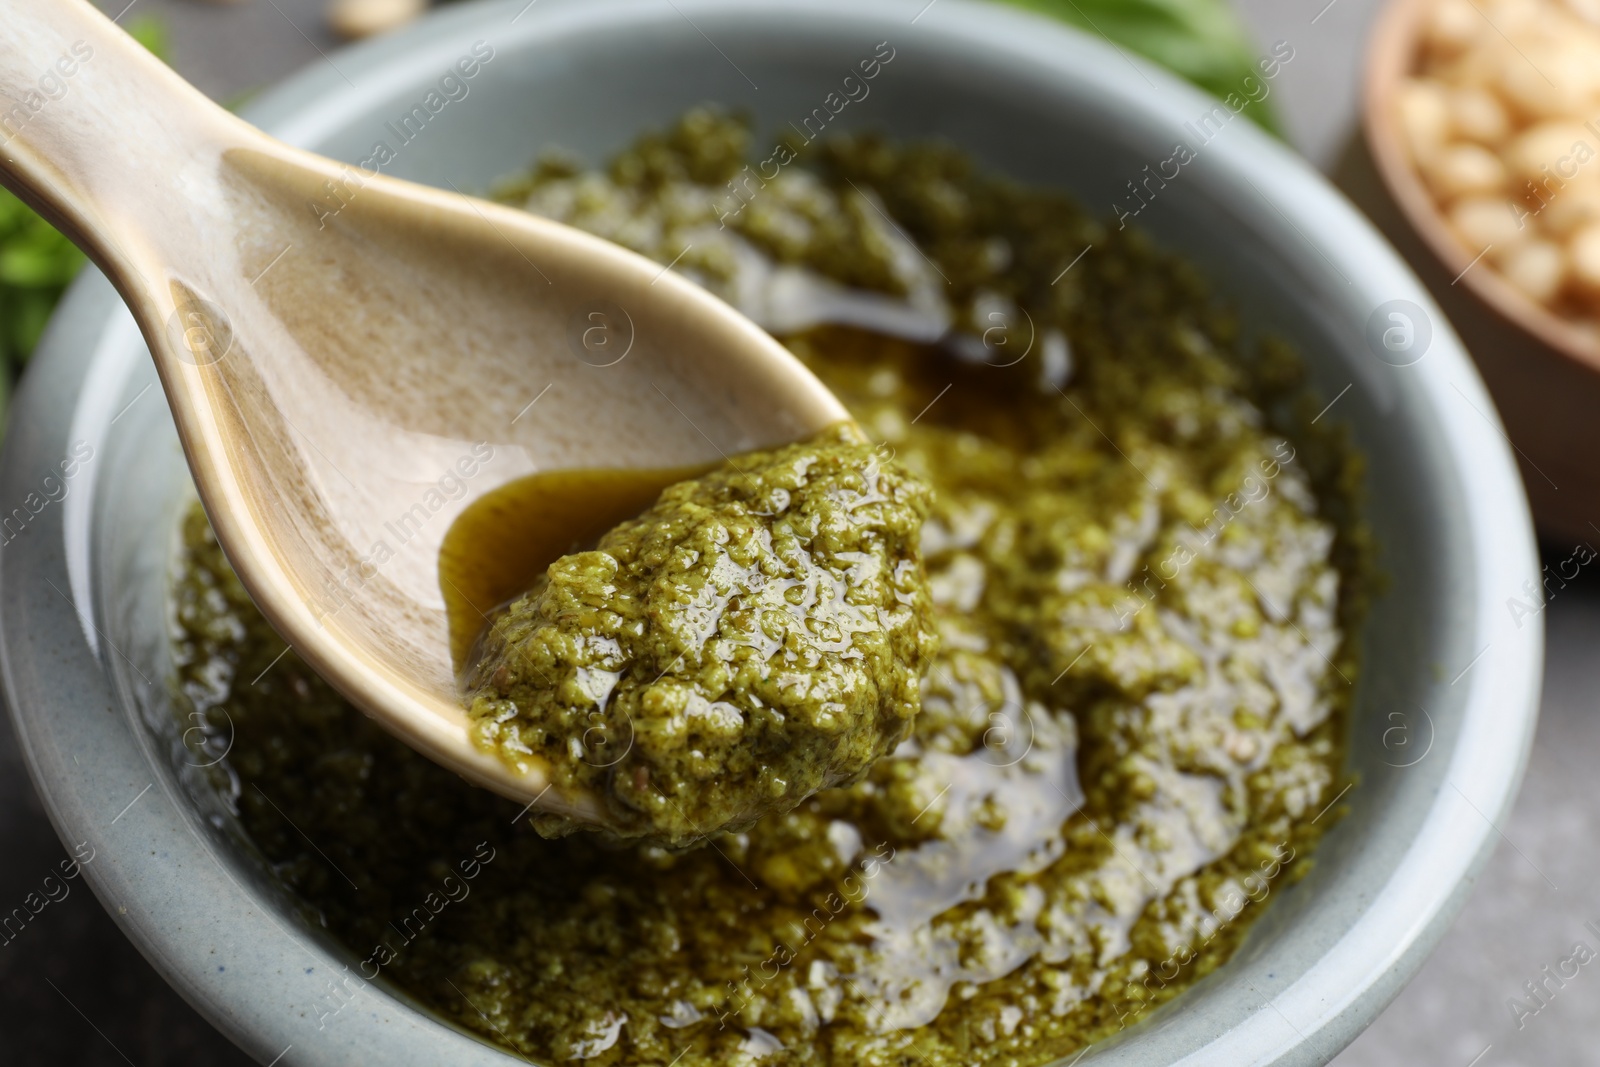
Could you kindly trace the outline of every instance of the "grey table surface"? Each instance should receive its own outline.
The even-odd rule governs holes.
[[[1506,1067],[1600,1064],[1600,979],[1583,968],[1566,981],[1546,976],[1581,943],[1600,951],[1600,938],[1584,928],[1592,920],[1600,930],[1600,851],[1586,846],[1600,838],[1600,793],[1589,789],[1600,748],[1600,579],[1579,580],[1553,597],[1544,613],[1550,636],[1542,717],[1526,784],[1495,853],[1460,918],[1418,977],[1368,1031],[1334,1061],[1336,1067]],[[250,1062],[174,993],[122,936],[90,892],[79,886],[0,950],[0,1065],[245,1065]],[[1344,155],[1353,133],[1362,43],[1380,0],[1238,0],[1262,47],[1285,39],[1296,55],[1273,86],[1295,146],[1330,173]],[[139,0],[130,15],[156,13],[170,25],[175,66],[206,93],[225,101],[269,84],[337,47],[322,23],[323,0],[248,0],[237,6],[216,6],[191,0]],[[0,722],[0,856],[0,901],[20,900],[34,889],[35,875],[65,856],[27,779],[8,723]],[[1571,545],[1546,545],[1551,561],[1569,556]],[[1526,983],[1543,983],[1542,1000],[1530,999]]]

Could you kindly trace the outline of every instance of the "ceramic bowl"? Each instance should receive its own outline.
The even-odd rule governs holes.
[[[259,100],[248,117],[280,138],[355,162],[477,41],[495,50],[466,99],[453,103],[397,154],[393,172],[422,181],[480,190],[556,143],[596,159],[707,99],[750,111],[767,131],[810,114],[852,65],[885,42],[896,57],[837,125],[951,139],[985,164],[1022,180],[1062,187],[1110,217],[1129,185],[1191,139],[1194,155],[1134,220],[1199,265],[1252,331],[1275,330],[1305,353],[1329,423],[1344,423],[1369,461],[1366,491],[1386,585],[1360,637],[1366,653],[1348,744],[1352,786],[1310,876],[1274,897],[1234,960],[1171,1004],[1075,1061],[1083,1066],[1324,1064],[1392,999],[1452,919],[1510,806],[1534,728],[1543,636],[1537,616],[1517,618],[1506,607],[1539,572],[1524,495],[1489,398],[1449,325],[1399,258],[1340,196],[1287,149],[1171,77],[1095,40],[1026,13],[954,0],[778,0],[757,4],[719,0],[512,0],[447,8],[407,32],[334,55]],[[0,659],[6,695],[36,785],[63,840],[95,849],[84,876],[126,933],[194,1006],[262,1063],[427,1066],[507,1063],[507,1056],[377,984],[320,1026],[321,1004],[351,958],[307,922],[199,773],[163,684],[169,673],[164,604],[176,513],[189,497],[188,475],[147,352],[107,283],[91,271],[73,287],[22,387],[0,462]]]

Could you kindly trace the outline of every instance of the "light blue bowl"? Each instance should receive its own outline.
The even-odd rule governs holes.
[[[1306,164],[1238,117],[1201,147],[1192,131],[1215,103],[1159,71],[1056,24],[1005,9],[952,0],[785,0],[756,4],[717,0],[514,0],[450,8],[402,34],[334,55],[260,100],[248,116],[281,139],[358,162],[477,41],[495,51],[466,98],[449,103],[397,154],[392,173],[480,190],[554,143],[599,158],[702,100],[748,109],[768,131],[810,115],[858,61],[886,42],[895,58],[829,128],[883,127],[902,137],[943,136],[1016,179],[1063,187],[1105,215],[1183,139],[1198,150],[1136,220],[1199,265],[1250,327],[1287,335],[1308,358],[1316,385],[1369,459],[1370,516],[1388,583],[1362,635],[1365,658],[1350,738],[1349,813],[1327,837],[1312,875],[1277,894],[1232,964],[1078,1062],[1085,1066],[1325,1064],[1383,1008],[1420,964],[1461,903],[1514,795],[1534,728],[1543,638],[1537,617],[1518,625],[1506,605],[1540,574],[1524,497],[1493,408],[1459,343],[1415,278],[1366,222]],[[262,1063],[438,1065],[507,1063],[505,1054],[437,1020],[383,986],[362,987],[346,1007],[329,993],[352,959],[306,922],[196,769],[169,699],[164,597],[175,516],[191,490],[151,361],[107,282],[89,271],[62,306],[17,400],[0,467],[0,499],[11,512],[0,553],[0,660],[7,699],[35,782],[64,841],[95,849],[85,877],[123,929],[188,1000]],[[1378,345],[1393,300],[1433,334],[1423,358],[1409,365]],[[65,457],[93,453],[65,483],[44,481]]]

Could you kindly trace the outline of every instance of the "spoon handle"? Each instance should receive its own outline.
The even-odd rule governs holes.
[[[84,0],[5,0],[0,23],[0,182],[52,222],[94,259],[127,296],[127,285],[157,280],[148,276],[163,260],[162,250],[180,249],[208,226],[215,202],[209,177],[224,146],[246,142],[249,128],[202,95]],[[173,172],[189,174],[194,181],[174,183]]]

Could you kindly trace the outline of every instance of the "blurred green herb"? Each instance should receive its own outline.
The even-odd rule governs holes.
[[[164,61],[168,61],[170,54],[170,42],[167,26],[161,18],[152,14],[143,14],[131,19],[124,27],[127,33],[148,50]]]
[[[12,374],[32,351],[57,300],[83,264],[85,256],[52,227],[9,192],[0,189],[0,358]]]
[[[1051,15],[1158,63],[1220,98],[1243,91],[1245,77],[1261,78],[1258,50],[1227,0],[1005,0],[1013,5]],[[1243,112],[1274,135],[1283,135],[1276,111],[1269,98],[1250,104]]]
[[[0,397],[37,343],[56,302],[83,265],[86,256],[10,192],[0,188]],[[166,26],[156,16],[146,15],[130,20],[126,27],[130,35],[163,60],[169,52]]]

